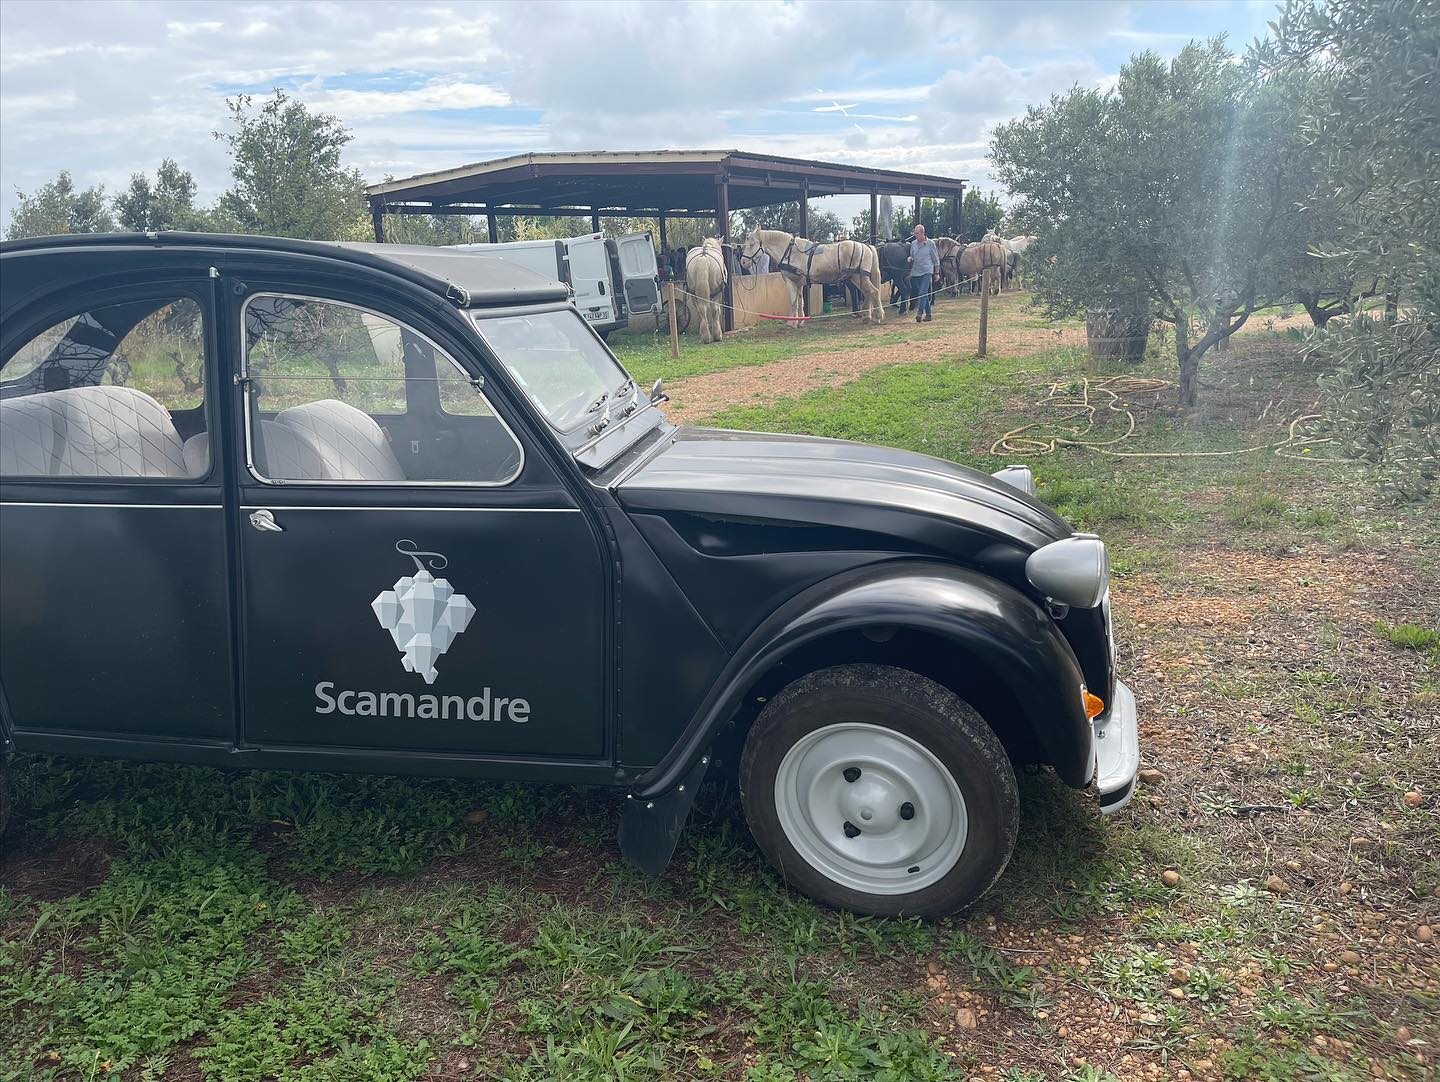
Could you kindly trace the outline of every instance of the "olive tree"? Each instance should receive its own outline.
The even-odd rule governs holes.
[[[1192,406],[1198,401],[1200,359],[1261,309],[1293,299],[1295,255],[1307,233],[1300,200],[1306,148],[1295,135],[1293,100],[1256,76],[1216,39],[1191,44],[1169,63],[1150,51],[1136,55],[1122,68],[1114,89],[1105,92],[1077,87],[994,131],[991,155],[999,178],[1017,200],[1011,214],[1017,229],[1040,237],[1030,283],[1051,316],[1072,316],[1093,307],[1134,307],[1174,326],[1181,405]]]
[[[1329,396],[1329,414],[1347,452],[1375,465],[1386,487],[1400,497],[1419,498],[1434,490],[1440,475],[1440,107],[1440,8],[1430,0],[1328,0],[1318,3],[1289,1],[1272,27],[1274,38],[1256,47],[1254,61],[1265,70],[1283,79],[1318,70],[1323,76],[1318,91],[1303,96],[1298,132],[1321,160],[1321,172],[1309,198],[1334,209],[1337,224],[1332,238],[1315,246],[1316,256],[1344,278],[1382,282],[1391,302],[1383,316],[1364,312],[1331,325],[1309,342],[1308,353],[1322,368],[1321,381]]]

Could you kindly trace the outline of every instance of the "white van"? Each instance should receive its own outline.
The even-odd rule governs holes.
[[[658,268],[650,233],[627,234],[615,240],[606,240],[601,232],[564,239],[454,245],[483,257],[504,259],[572,286],[575,304],[581,315],[603,338],[611,331],[626,326],[631,317],[653,313],[658,305]]]

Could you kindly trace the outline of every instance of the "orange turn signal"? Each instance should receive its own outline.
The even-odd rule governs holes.
[[[1106,704],[1102,699],[1094,695],[1087,690],[1082,690],[1082,697],[1087,719],[1093,719],[1104,711]]]

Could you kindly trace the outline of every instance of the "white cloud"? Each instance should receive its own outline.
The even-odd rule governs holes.
[[[167,155],[195,173],[203,199],[213,199],[227,182],[226,154],[211,132],[226,125],[225,97],[282,86],[349,125],[354,135],[345,157],[372,179],[432,170],[525,150],[728,147],[962,176],[983,176],[985,129],[1075,81],[1094,85],[1115,68],[1114,51],[1141,39],[1130,4],[1096,0],[956,3],[939,0],[688,0],[659,5],[638,0],[502,3],[477,0],[427,0],[404,6],[343,0],[245,0],[229,5],[180,0],[4,0],[0,58],[0,217],[10,209],[16,187],[27,191],[67,168],[79,184],[123,185],[130,171],[151,171]],[[1179,9],[1169,21],[1177,32],[1216,9]],[[847,116],[811,112],[834,101],[857,104]]]

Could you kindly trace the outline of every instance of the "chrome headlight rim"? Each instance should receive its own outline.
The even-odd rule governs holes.
[[[1034,551],[1026,561],[1025,569],[1027,580],[1050,601],[1075,608],[1092,609],[1101,605],[1109,591],[1109,562],[1104,543],[1096,534],[1078,533],[1050,543]]]

